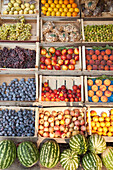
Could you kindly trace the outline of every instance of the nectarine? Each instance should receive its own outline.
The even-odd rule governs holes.
[[[88,80],[87,84],[88,82],[88,86],[92,86],[93,84],[93,80],[89,79]]]
[[[88,96],[91,97],[93,97],[94,96],[94,92],[91,90],[88,91]]]
[[[108,56],[109,55],[111,54],[111,50],[110,49],[106,49],[105,52]]]
[[[101,86],[102,84],[102,80],[98,79],[97,80],[96,78],[95,83],[97,86]]]
[[[99,101],[99,97],[95,95],[92,97],[92,101],[94,102],[98,102]]]
[[[106,86],[110,86],[111,82],[109,79],[105,79],[104,82],[105,87]]]
[[[98,90],[96,93],[97,96],[100,97],[101,97],[103,93],[102,92],[101,90]]]
[[[105,91],[106,90],[106,86],[105,85],[101,85],[100,88],[101,91]]]
[[[98,86],[97,85],[93,85],[92,88],[93,91],[97,91],[98,90]]]
[[[110,97],[112,94],[112,92],[108,90],[106,90],[104,94],[105,94],[106,97]]]
[[[107,102],[108,100],[109,99],[105,96],[102,96],[101,99],[102,102]]]
[[[110,85],[108,88],[109,91],[113,92],[113,85]]]

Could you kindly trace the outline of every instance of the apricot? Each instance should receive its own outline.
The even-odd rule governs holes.
[[[99,55],[98,57],[98,61],[99,59],[101,61],[103,57],[101,56],[103,55]]]
[[[96,125],[94,128],[93,126],[93,130],[96,131],[97,129]]]
[[[88,96],[90,97],[94,96],[94,92],[91,90],[88,91]]]
[[[98,116],[94,116],[93,119],[94,122],[98,122]]]
[[[96,116],[97,114],[98,113],[94,110],[91,110],[90,113],[91,116]]]
[[[113,62],[113,55],[110,55],[110,60],[112,60]]]
[[[88,86],[92,86],[93,84],[93,80],[89,79],[88,80],[87,84],[88,82]]]
[[[102,96],[101,99],[102,102],[107,102],[108,100],[109,99],[105,96]]]
[[[100,90],[99,89],[96,93],[97,96],[100,97],[103,95],[102,91]]]
[[[111,118],[107,117],[106,116],[105,121],[109,122],[111,120],[109,119]]]
[[[106,132],[108,131],[107,127],[103,127],[103,131]]]
[[[98,102],[99,101],[99,97],[95,95],[92,97],[92,101],[94,102]]]
[[[101,91],[105,91],[106,90],[106,86],[105,85],[101,85],[100,88]]]
[[[100,64],[102,65],[106,65],[106,61],[104,60],[102,60]]]
[[[95,122],[93,121],[91,121],[91,127],[94,127],[95,126]]]
[[[92,55],[92,59],[95,60],[97,60],[97,55],[93,54],[95,55]]]
[[[98,90],[98,86],[97,85],[93,85],[92,88],[93,91],[97,91]]]
[[[99,127],[98,130],[98,132],[102,132],[103,128],[102,130],[102,127]]]
[[[109,129],[110,132],[113,132],[113,126],[110,126]]]
[[[90,65],[94,65],[95,61],[94,60],[90,60],[89,63]]]
[[[100,124],[101,127],[104,127],[105,125],[104,121],[103,123],[102,121]]]
[[[92,50],[89,50],[89,54],[92,55],[94,54],[94,50],[90,49]]]
[[[102,122],[104,121],[104,117],[99,117],[99,121]]]
[[[102,133],[103,136],[107,136],[107,133],[105,132]]]
[[[110,97],[112,94],[112,92],[108,90],[106,90],[104,94],[105,94],[106,97]]]
[[[113,63],[111,60],[108,60],[107,63],[108,66],[112,65]]]
[[[109,70],[110,69],[109,66],[106,65],[104,68],[105,70]],[[110,65],[110,67],[111,67],[111,66]]]
[[[102,112],[101,115],[101,116],[105,118],[106,116],[107,118],[107,113],[106,112]]]
[[[113,92],[113,85],[110,85],[108,88],[109,91]]]
[[[100,61],[98,60],[96,60],[95,63],[98,67],[100,65]]]
[[[100,123],[98,122],[96,122],[96,126],[97,128],[100,127]]]
[[[95,54],[98,55],[100,55],[100,51],[99,50],[95,50]]]
[[[108,60],[108,55],[104,55],[104,60],[108,61],[106,60]]]
[[[110,49],[106,49],[105,53],[108,55],[112,54],[111,53],[111,50]]]
[[[103,51],[101,51],[101,55],[104,56],[105,54],[105,52]]]
[[[86,59],[89,60],[91,60],[91,56],[90,55],[86,55]]]
[[[97,86],[101,86],[102,84],[102,80],[98,79],[97,80],[96,78],[95,83]]]
[[[109,79],[105,79],[104,81],[104,85],[109,86],[110,86],[111,82]]]
[[[97,65],[93,65],[93,70],[98,70],[98,66]]]
[[[106,134],[110,137],[113,135],[111,134],[113,133],[109,132]]]
[[[87,70],[92,70],[92,66],[91,65],[87,65]]]

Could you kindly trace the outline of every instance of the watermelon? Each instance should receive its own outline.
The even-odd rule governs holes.
[[[13,141],[7,140],[2,140],[4,141],[0,141],[0,169],[5,169],[11,166],[14,161],[16,158],[16,146]]]
[[[94,134],[90,136],[88,140],[88,149],[92,152],[96,154],[100,154],[105,151],[106,147],[106,143],[105,139],[101,136],[97,134]]]
[[[27,167],[31,167],[35,164],[37,163],[39,157],[39,153],[38,149],[34,143],[27,141],[20,143],[17,150],[17,155],[20,162],[23,166]]]
[[[113,170],[113,147],[109,147],[111,146],[107,147],[105,151],[102,153],[101,158],[102,156],[102,161],[105,167],[109,170]]]
[[[53,140],[49,140],[45,142],[42,146],[40,153],[40,161],[41,165],[48,168],[52,168],[56,166],[59,160],[60,156],[60,150],[59,146],[57,142]]]
[[[82,165],[84,169],[85,170],[102,170],[102,162],[99,156],[94,153],[88,152],[90,153],[85,154],[82,159]]]
[[[60,159],[60,162],[62,166],[65,170],[75,170],[79,167],[80,161],[80,157],[78,156],[77,155],[75,152],[69,149],[65,150],[61,153]]]
[[[81,155],[86,153],[88,147],[88,143],[86,137],[85,139],[84,135],[78,134],[74,136],[70,139],[69,143],[71,150],[75,151],[78,155]]]

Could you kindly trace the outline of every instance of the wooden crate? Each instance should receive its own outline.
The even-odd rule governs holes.
[[[32,26],[31,33],[32,35],[30,39],[29,40],[21,41],[24,42],[34,42],[39,41],[39,18],[37,15],[37,19],[33,18],[29,19],[25,19],[26,21],[26,23],[28,23]],[[18,17],[14,18],[10,18],[12,19],[3,18],[5,19],[0,18],[0,26],[3,24],[14,24],[18,22],[18,20],[17,22]],[[11,42],[13,41],[7,40],[0,40],[2,42]],[[18,40],[14,41],[15,42]]]
[[[11,19],[12,17],[15,18],[17,16],[22,16],[26,17],[30,19],[31,18],[37,18],[37,15],[39,15],[39,2],[40,1],[36,0],[35,8],[36,6],[36,14],[25,14],[19,15],[21,14],[15,15],[11,15],[7,14],[9,15],[5,15],[4,16],[3,11],[5,11],[8,6],[8,4],[4,4],[4,0],[0,0],[0,7],[1,17],[3,18],[7,18]],[[29,2],[29,0],[25,0],[27,1],[22,0],[23,4],[25,2]]]
[[[75,20],[77,21],[73,20],[75,21],[70,20],[72,21],[68,20],[70,21],[64,20],[57,20],[59,19],[55,20],[52,18],[51,18],[47,19],[49,18],[45,19],[44,18],[40,20],[40,36],[41,44],[43,42],[44,44],[44,42],[48,43],[49,42],[45,41],[44,40],[42,29],[43,25],[47,20],[52,21],[53,21],[55,25],[60,25],[71,24],[75,24],[77,27],[79,22],[80,26],[80,30],[79,28],[80,32],[81,35],[81,20],[79,19]],[[62,45],[67,46],[70,44],[72,44],[72,42],[64,42],[56,41],[60,44],[64,44]],[[74,42],[74,45],[76,43],[80,43],[82,39],[82,38],[78,41]],[[52,44],[56,43],[57,42],[52,42]]]
[[[0,106],[0,110],[7,109],[9,110],[10,109],[18,111],[21,109],[32,110],[35,114],[35,131],[34,136],[32,136],[32,138],[35,137],[37,137],[38,127],[37,129],[38,125],[37,127],[38,120],[37,122],[38,118],[38,108],[32,107],[22,107],[8,106],[10,107],[4,106]],[[29,138],[27,136],[21,137],[23,136],[17,137],[19,136],[12,137],[14,136],[7,136],[8,139],[9,138],[20,138],[24,139]],[[5,138],[6,138],[6,136],[0,136],[0,137]]]
[[[81,17],[84,18],[89,18],[93,19],[97,18],[95,19],[99,18],[97,19],[102,18],[112,18],[113,16],[113,15],[110,14],[110,12],[101,12],[103,13],[99,16],[87,16],[89,17],[84,16],[84,14],[85,13],[81,12]]]
[[[17,78],[19,80],[23,78],[24,78],[26,82],[28,79],[29,78],[35,78],[36,84],[36,100],[38,97],[38,77],[37,73],[33,74],[0,74],[0,84],[1,86],[3,82],[6,82],[8,85],[13,79]],[[2,100],[4,101],[0,101],[0,103],[4,102],[4,105],[8,105],[6,104],[9,103],[9,105],[15,105],[13,104],[17,105],[19,104],[21,105],[25,105],[25,103],[29,103],[27,104],[29,105],[33,104],[34,101],[6,101]],[[23,104],[20,104],[21,102]]]
[[[32,44],[20,43],[21,44],[17,43],[0,43],[0,49],[1,51],[4,47],[8,47],[6,48],[11,49],[9,48],[14,49],[16,46],[27,49],[34,50],[36,51],[36,57],[35,68],[23,68],[25,69],[19,68],[0,68],[1,72],[2,70],[11,71],[21,71],[19,72],[24,71],[33,71],[37,70],[38,64],[38,44],[40,43],[36,42],[36,44]]]
[[[84,113],[85,126],[86,124],[86,108],[84,107],[50,107],[46,108],[38,108],[38,127],[39,125],[39,115],[42,111],[46,111],[46,110],[51,112],[55,110],[55,111],[59,112],[57,111],[63,111],[64,113],[64,110],[69,109],[69,110],[78,109],[82,112]],[[44,137],[40,136],[37,132],[38,139],[37,144],[40,145],[40,143],[44,141],[49,139],[53,139],[57,141],[59,143],[69,143],[70,138],[54,138]],[[85,132],[85,136],[87,136],[87,132]]]
[[[102,112],[106,112],[108,117],[109,115],[109,113],[112,108],[113,110],[113,107],[94,107],[96,106],[92,107],[88,106],[88,113],[89,127],[89,135],[92,135],[91,125],[91,121],[90,112],[91,110],[95,110],[96,111],[98,116],[100,116],[100,115]],[[108,142],[113,142],[113,137],[103,136],[107,143]]]
[[[44,106],[75,106],[82,105],[84,100],[84,96],[83,83],[83,76],[78,77],[62,76],[44,76],[40,75],[40,83],[39,81],[40,86],[39,91],[40,89],[39,94],[39,100],[40,104],[42,104]],[[62,101],[58,102],[54,102],[48,101],[50,102],[42,101],[41,102],[42,87],[42,83],[45,83],[43,82],[48,82],[51,89],[52,87],[53,91],[54,89],[58,89],[58,88],[62,86],[60,85],[66,85],[67,90],[68,89],[72,89],[72,87],[74,84],[77,85],[81,85],[81,102],[68,102]]]
[[[101,21],[103,20],[99,21],[101,20],[97,21],[91,21],[93,20],[89,21],[86,21],[82,19],[81,19],[82,33],[82,38],[84,43],[95,43],[93,42],[86,42],[85,39],[84,26],[91,25],[102,25],[106,24],[104,25],[113,24],[113,22],[108,20],[107,21],[105,20]],[[98,44],[99,43],[101,42],[94,42]],[[104,43],[106,42],[102,42],[100,43]],[[108,42],[106,43],[110,43],[112,42]]]
[[[38,62],[38,70],[41,71],[42,71],[42,70],[46,72],[55,71],[55,74],[60,73],[64,73],[65,75],[65,71],[61,70],[55,70],[54,67],[52,71],[51,69],[50,71],[46,69],[44,70],[40,68],[40,63],[41,53],[40,55],[41,48],[46,48],[47,50],[51,47],[50,46],[46,47],[44,46],[40,46],[38,52],[38,57],[39,55]],[[75,46],[74,44],[69,48],[73,47],[74,48],[79,48],[79,61],[76,62],[75,66],[75,70],[73,71],[81,71],[82,70],[81,61],[81,46],[77,47],[79,46]],[[68,46],[66,46],[64,47],[64,44],[63,46],[61,44],[60,48],[62,46],[63,47],[65,48],[66,47]],[[53,46],[54,48],[58,48],[59,46]],[[67,73],[67,71],[70,72],[74,70],[66,70]]]

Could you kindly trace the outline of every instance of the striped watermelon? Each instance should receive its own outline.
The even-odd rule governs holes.
[[[76,135],[71,138],[69,143],[71,150],[75,151],[78,155],[85,154],[87,150],[88,146],[87,140],[83,135],[79,134]]]
[[[26,142],[22,142],[21,145],[20,143],[18,148],[17,151],[17,155],[20,162],[20,163],[26,167],[31,167],[35,164],[37,163],[39,156],[39,152],[35,144],[34,143],[25,141]]]
[[[83,158],[82,159],[82,165],[84,169],[85,170],[102,170],[102,162],[99,156],[94,153],[88,152],[90,153],[85,154]]]
[[[80,157],[78,156],[77,155],[75,152],[69,149],[65,150],[61,153],[60,159],[60,162],[62,166],[65,170],[75,170],[79,167],[80,161]]]
[[[101,155],[104,166],[109,170],[113,170],[113,147],[109,147],[111,146],[107,147],[106,150],[101,154],[103,155]]]
[[[59,146],[57,142],[53,140],[49,140],[45,142],[42,147],[40,153],[40,161],[41,165],[48,168],[52,168],[56,166],[59,160],[60,154],[60,150]]]
[[[16,158],[16,145],[14,144],[15,143],[9,140],[2,140],[4,141],[0,141],[0,169],[5,169],[11,166],[14,161]]]
[[[92,152],[96,154],[100,154],[105,151],[106,147],[106,143],[105,139],[101,136],[97,134],[94,134],[90,136],[88,140],[88,149]]]

